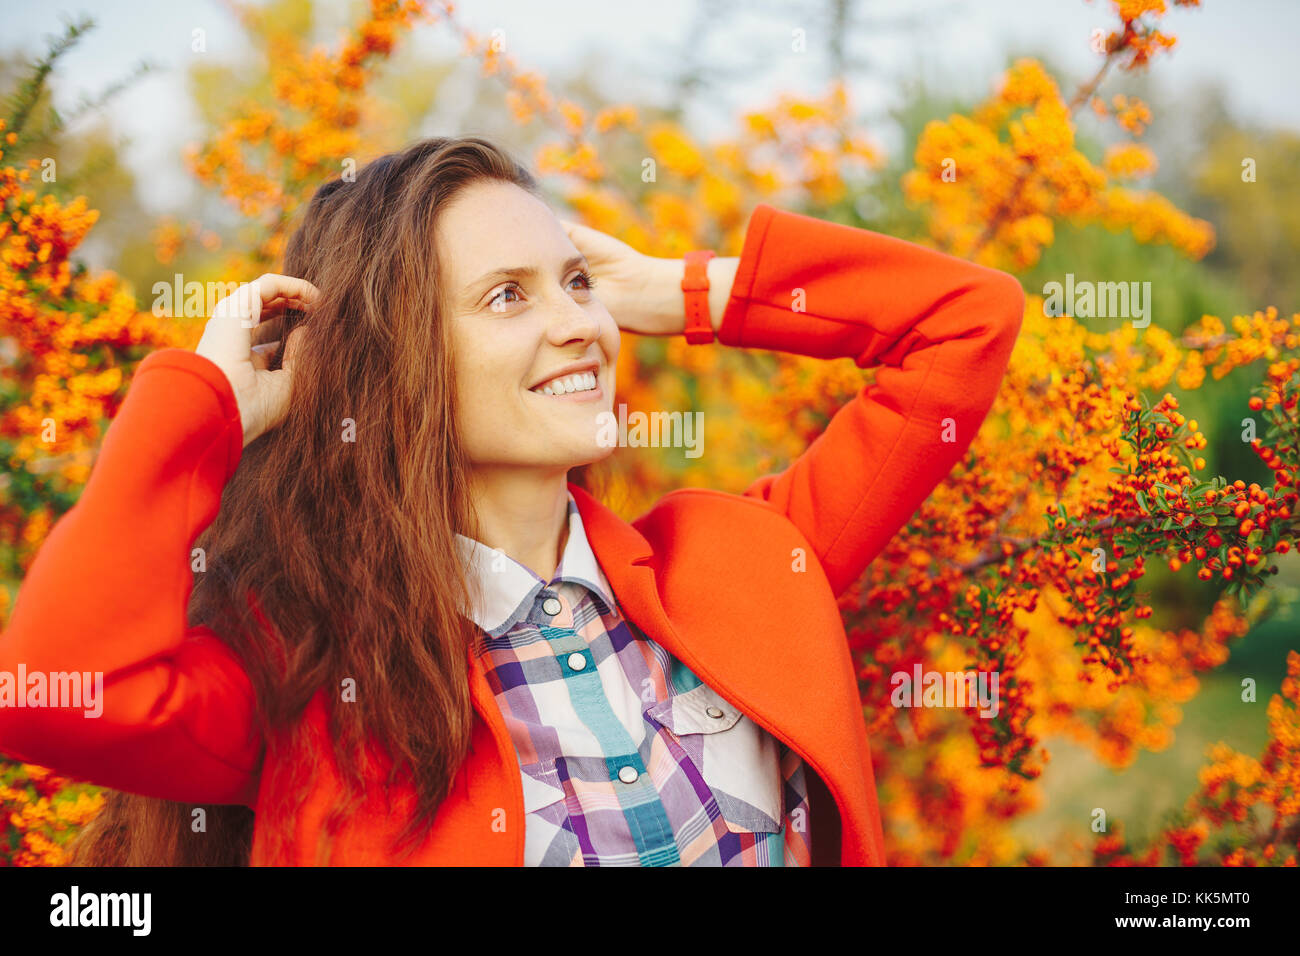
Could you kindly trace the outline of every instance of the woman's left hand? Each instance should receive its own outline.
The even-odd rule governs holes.
[[[621,329],[639,334],[652,335],[680,334],[684,326],[684,302],[680,284],[684,271],[684,260],[649,256],[639,252],[629,245],[605,233],[569,220],[559,219],[574,245],[586,257],[589,269],[596,281],[595,293]]]

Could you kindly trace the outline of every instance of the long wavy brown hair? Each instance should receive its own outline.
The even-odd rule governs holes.
[[[391,786],[400,778],[414,787],[417,808],[393,842],[394,858],[408,854],[426,835],[467,754],[473,720],[466,649],[476,632],[466,612],[473,595],[454,548],[456,532],[478,537],[467,481],[469,465],[457,430],[453,363],[434,228],[440,211],[463,188],[481,179],[505,180],[540,196],[534,176],[487,138],[429,138],[367,164],[352,181],[334,180],[318,188],[287,248],[282,272],[311,281],[322,295],[310,315],[291,310],[255,329],[254,342],[287,341],[290,330],[305,322],[307,336],[297,354],[286,420],[245,448],[237,471],[223,491],[219,514],[195,541],[207,557],[206,570],[196,573],[187,612],[189,625],[209,627],[239,655],[256,691],[257,716],[265,741],[264,771],[288,775],[309,751],[302,716],[314,695],[348,677],[385,693],[363,693],[346,705],[328,693],[329,730],[344,787],[324,826],[315,859],[326,862],[331,839],[363,798],[362,747],[376,741],[392,760]],[[193,805],[110,790],[104,809],[81,832],[69,856],[75,865],[246,865],[250,859],[255,813],[245,806],[208,806],[206,833],[191,830]],[[307,787],[296,784],[274,790],[292,792],[295,805],[258,808],[272,858],[281,858]],[[593,477],[582,465],[569,478],[586,489]],[[340,440],[348,418],[354,423],[355,441]],[[283,343],[270,367],[281,367]]]

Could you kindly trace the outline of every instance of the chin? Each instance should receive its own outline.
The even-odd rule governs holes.
[[[566,458],[569,468],[575,468],[601,461],[607,458],[616,450],[614,446],[603,446],[596,444],[591,444],[583,448],[575,448]]]

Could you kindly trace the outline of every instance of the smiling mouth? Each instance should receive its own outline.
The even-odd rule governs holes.
[[[530,389],[533,393],[554,397],[563,397],[585,398],[598,396],[601,392],[599,379],[594,372],[579,372],[554,378]]]

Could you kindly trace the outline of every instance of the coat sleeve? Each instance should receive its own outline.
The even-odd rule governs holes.
[[[79,500],[53,527],[23,581],[8,627],[0,637],[0,676],[26,674],[26,702],[33,701],[33,681],[52,683],[76,671],[87,689],[102,676],[102,690],[94,704],[84,694],[78,707],[22,706],[0,695],[0,753],[90,782],[144,795],[182,801],[254,805],[262,747],[261,734],[255,730],[254,689],[236,654],[209,629],[187,627],[187,605],[192,587],[190,552],[197,535],[216,517],[224,485],[234,473],[242,453],[242,427],[232,390],[216,364],[186,349],[168,348],[150,354],[139,365],[122,406],[105,435],[96,464]]]
[[[810,542],[837,596],[851,585],[965,453],[993,402],[1022,321],[1024,293],[1015,277],[904,240],[759,204],[751,215],[738,268],[717,337],[722,344],[787,352],[817,358],[850,357],[861,368],[878,366],[875,381],[837,411],[822,434],[784,471],[759,478],[745,492],[785,514]]]

